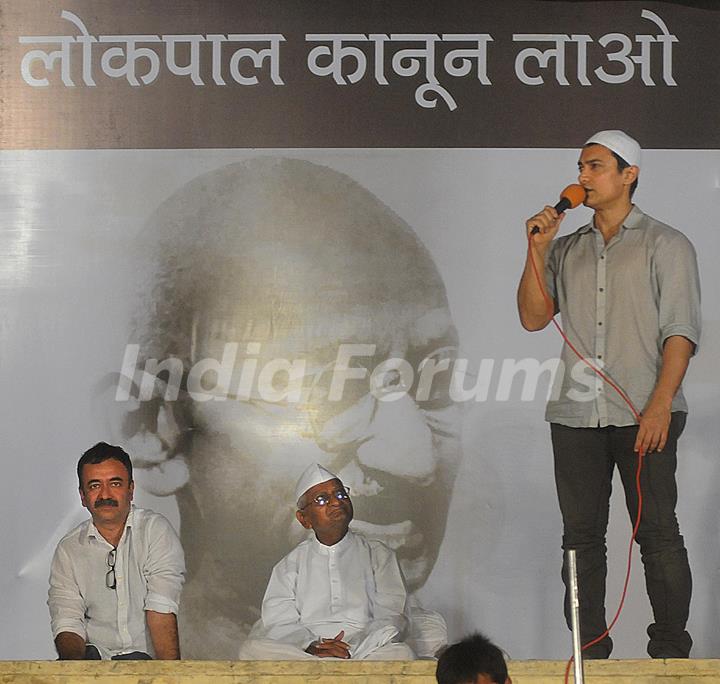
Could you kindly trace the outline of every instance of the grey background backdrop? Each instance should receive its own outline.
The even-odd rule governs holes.
[[[0,156],[0,185],[3,189],[0,276],[0,408],[3,456],[0,596],[2,614],[0,658],[49,658],[53,656],[45,602],[49,559],[58,537],[84,516],[78,500],[74,464],[79,453],[106,434],[93,399],[95,383],[109,371],[119,370],[134,302],[129,281],[132,241],[158,203],[199,173],[257,154],[240,150],[127,151],[3,152]],[[453,639],[475,627],[489,632],[515,658],[561,658],[569,654],[570,641],[561,616],[560,523],[552,480],[548,429],[542,419],[544,396],[523,403],[518,381],[508,401],[495,401],[496,378],[486,401],[464,403],[463,459],[451,504],[447,531],[436,567],[420,594],[425,604],[446,614]],[[561,341],[550,331],[532,335],[521,330],[515,311],[515,287],[524,257],[523,221],[574,178],[577,152],[568,150],[278,150],[264,153],[309,159],[347,174],[374,193],[411,225],[432,255],[443,278],[464,355],[475,365],[482,359],[548,358],[557,355]],[[717,508],[720,376],[716,360],[720,318],[717,215],[720,208],[720,153],[716,151],[648,151],[636,200],[645,211],[685,231],[697,248],[703,285],[705,330],[700,354],[694,359],[685,385],[692,412],[681,444],[679,516],[689,549],[695,584],[690,628],[695,640],[695,657],[713,657],[720,649],[717,586],[720,557]],[[615,638],[617,657],[643,657],[649,611],[637,555],[629,598]],[[621,500],[615,500],[611,514],[609,611],[619,597],[630,530]],[[178,526],[173,497],[160,499],[138,492],[137,502],[163,512]],[[563,228],[569,231],[589,217],[582,207],[570,215]],[[239,525],[238,534],[255,534]]]

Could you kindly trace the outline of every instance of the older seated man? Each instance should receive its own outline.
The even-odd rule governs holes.
[[[349,530],[354,511],[348,491],[335,474],[314,463],[301,476],[296,487],[297,519],[306,529],[312,529],[315,535],[303,541],[274,567],[262,604],[262,614],[240,651],[240,659],[299,659],[320,657],[386,660],[415,660],[415,653],[402,640],[408,621],[405,614],[407,595],[404,581],[394,552],[379,541],[369,540]]]

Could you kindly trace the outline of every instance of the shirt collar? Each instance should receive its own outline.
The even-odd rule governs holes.
[[[104,539],[95,526],[92,517],[89,521],[86,538],[89,539],[93,538],[96,539]],[[135,508],[134,504],[131,504],[131,508],[126,520],[125,529],[131,528],[133,524],[133,516]]]
[[[641,227],[641,222],[644,214],[637,206],[633,204],[630,211],[623,221],[622,228],[629,229],[637,229]],[[583,234],[595,230],[594,225],[594,219],[587,224],[578,229],[578,233]]]
[[[631,210],[628,215],[625,219],[624,224],[625,229],[637,229],[641,227],[641,222],[644,215],[642,211],[635,205],[633,205]]]
[[[314,534],[312,538],[315,550],[322,555],[329,555],[330,553],[337,554],[341,554],[353,544],[353,534],[349,529],[345,536],[338,542],[334,545],[330,546],[321,543]]]

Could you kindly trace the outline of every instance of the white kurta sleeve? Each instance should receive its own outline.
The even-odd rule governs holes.
[[[273,569],[263,601],[260,624],[253,631],[252,636],[275,640],[290,644],[304,650],[316,637],[312,632],[301,624],[296,598],[296,583],[298,571],[296,558],[290,556],[279,562]]]
[[[375,587],[374,593],[371,597],[371,609],[372,619],[363,633],[355,638],[358,645],[352,652],[353,657],[362,658],[366,654],[392,641],[401,641],[407,626],[407,618],[405,614],[407,593],[403,577],[395,553],[381,542],[369,542],[372,568]]]

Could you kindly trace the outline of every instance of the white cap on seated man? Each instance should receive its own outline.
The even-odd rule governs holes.
[[[381,542],[367,539],[349,530],[354,511],[348,491],[336,475],[316,463],[304,470],[296,486],[297,520],[315,534],[302,542],[274,567],[262,604],[262,617],[254,626],[249,638],[240,649],[240,659],[305,659],[321,657],[386,660],[415,660],[415,653],[402,640],[408,625],[406,614],[407,592],[395,553]]]

